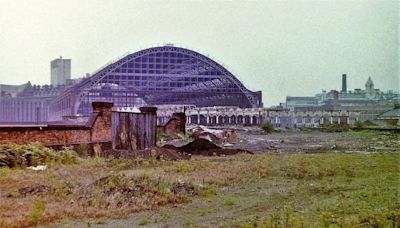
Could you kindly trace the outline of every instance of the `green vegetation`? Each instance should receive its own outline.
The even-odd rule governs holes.
[[[18,168],[25,165],[12,166],[16,168],[0,168],[0,198],[0,227],[22,227],[36,225],[46,225],[58,220],[91,218],[101,222],[113,218],[125,218],[134,213],[150,210],[151,216],[141,214],[134,224],[146,225],[152,221],[156,223],[171,223],[175,226],[193,226],[200,224],[246,227],[353,227],[357,226],[370,227],[388,227],[400,225],[399,180],[399,167],[400,153],[390,153],[353,154],[337,153],[302,154],[259,154],[255,155],[241,154],[223,157],[195,157],[188,161],[140,160],[131,160],[92,158],[80,159],[80,164],[56,162],[59,158],[43,160],[52,164],[48,170],[41,172]],[[160,205],[188,203],[184,211],[170,207],[164,210]],[[345,134],[360,134],[351,131]],[[46,158],[54,156],[52,151]],[[159,211],[159,216],[153,215]]]
[[[150,221],[147,217],[143,217],[139,219],[138,225],[144,225],[142,226],[149,224],[150,222]]]
[[[269,134],[273,132],[274,130],[274,128],[271,122],[265,122],[261,125],[261,129],[265,132],[263,133]]]
[[[38,144],[16,145],[18,144],[0,144],[0,167],[8,167],[12,168],[17,167],[25,167],[41,165],[57,163],[68,164],[74,164],[78,163],[78,157],[76,153],[72,150],[66,148],[60,151],[55,151],[51,149]]]
[[[245,155],[236,156],[229,159],[213,159],[204,165],[214,172],[220,173],[218,182],[214,176],[204,181],[209,186],[215,186],[217,189],[212,201],[207,200],[207,194],[201,194],[204,198],[195,201],[186,206],[184,211],[178,209],[173,211],[167,210],[173,215],[165,224],[172,226],[185,226],[185,221],[191,221],[196,225],[204,226],[235,227],[397,227],[400,223],[400,203],[398,199],[399,191],[398,187],[399,169],[398,162],[400,158],[400,153],[356,154],[346,154],[342,153],[328,154],[316,154],[255,155],[250,157]],[[242,173],[233,173],[225,172],[225,163],[229,165]],[[196,170],[202,177],[205,170],[201,168]],[[242,159],[247,164],[253,168],[242,166]],[[197,172],[190,170],[189,176]],[[154,212],[148,212],[155,217]],[[225,183],[222,179],[229,180]],[[250,176],[243,173],[253,174]]]
[[[169,136],[168,136],[165,134],[157,133],[157,137],[156,135],[157,139],[157,142],[163,142],[167,140]]]
[[[183,142],[188,142],[186,143],[193,141],[193,139],[189,137],[189,136],[185,134],[180,133],[176,135],[178,136],[177,137]]]
[[[232,197],[227,197],[225,201],[225,205],[230,206],[236,205],[235,204],[235,199]]]
[[[42,199],[38,199],[40,200],[35,200],[32,204],[31,213],[30,211],[29,219],[32,224],[37,224],[40,220],[41,219],[46,208],[46,201]]]
[[[359,120],[358,120],[354,122],[354,127],[353,125],[354,129],[361,129],[367,126],[363,121]]]
[[[88,145],[86,144],[80,144],[76,150],[77,153],[80,157],[85,158],[88,156]]]
[[[347,132],[347,135],[353,137],[361,137],[370,138],[378,136],[378,135],[382,133],[376,130],[368,129],[370,130],[351,130]]]
[[[346,124],[329,123],[325,124],[325,131],[328,132],[345,132],[349,130],[350,129],[348,125]]]

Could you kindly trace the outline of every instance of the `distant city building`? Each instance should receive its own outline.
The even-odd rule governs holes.
[[[289,107],[311,107],[318,106],[318,99],[315,97],[295,97],[289,96],[287,97],[286,98],[286,106]]]
[[[27,86],[31,84],[29,81],[28,83],[27,83],[20,85],[10,85],[0,84],[0,98],[13,97],[14,97],[18,94],[22,92],[25,88]]]
[[[196,124],[212,126],[225,125],[259,125],[264,122],[270,122],[276,128],[319,128],[329,123],[334,124],[353,125],[360,117],[361,113],[357,111],[329,110],[307,111],[294,111],[283,108],[258,108],[222,107],[203,107],[169,106],[158,106],[157,115],[157,122],[162,125],[164,124],[172,117],[173,113],[180,112],[186,112],[186,124]]]
[[[71,79],[71,59],[64,59],[60,56],[61,57],[52,61],[51,62],[51,85],[55,86],[59,85],[63,85],[67,84],[67,81]]]
[[[280,106],[295,111],[307,111],[330,110],[348,110],[361,111],[360,120],[373,120],[382,113],[393,108],[395,104],[400,101],[400,96],[399,92],[392,91],[390,90],[385,92],[375,88],[373,81],[370,76],[365,84],[365,89],[356,89],[352,91],[347,91],[347,78],[346,74],[342,74],[342,88],[340,92],[336,90],[332,90],[327,93],[324,89],[321,93],[314,95],[316,96],[302,97],[288,96],[285,103]]]
[[[347,91],[342,89],[342,91],[338,93],[338,105],[343,106],[367,106],[388,105],[392,106],[398,101],[400,97],[399,93],[390,90],[385,92],[374,88],[374,84],[370,76],[365,84],[365,90],[360,89],[356,89],[353,91]],[[334,100],[334,96],[332,91],[327,94],[324,90],[322,93],[315,96],[318,100],[319,105],[325,105],[330,103]]]
[[[400,105],[398,104],[396,104],[393,110],[389,110],[389,111],[383,113],[377,117],[377,120],[383,120],[389,125],[393,126],[397,125],[400,126]]]
[[[313,107],[334,106],[348,107],[363,106],[367,106],[388,105],[392,106],[400,99],[400,94],[391,90],[384,92],[374,88],[374,84],[370,76],[365,85],[365,89],[356,89],[353,91],[347,91],[347,81],[346,74],[342,74],[342,90],[339,92],[335,90],[328,92],[324,90],[320,93],[313,96],[306,97],[286,96],[286,103],[282,104],[283,107],[292,109],[299,108]]]

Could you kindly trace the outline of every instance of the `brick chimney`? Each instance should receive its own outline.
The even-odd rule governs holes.
[[[343,93],[347,93],[347,78],[346,74],[342,74],[342,88],[341,92]]]

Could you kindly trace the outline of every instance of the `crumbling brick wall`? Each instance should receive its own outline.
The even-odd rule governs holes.
[[[172,135],[175,134],[185,134],[186,128],[185,130],[186,124],[186,118],[185,113],[181,112],[183,113],[173,113],[172,117],[169,120],[164,126],[157,126],[157,133],[160,134]]]
[[[23,144],[37,142],[46,145],[65,145],[78,144],[90,142],[90,128],[85,128],[79,129],[77,126],[76,129],[70,127],[68,128],[55,126],[51,127],[46,126],[42,127],[33,126],[29,127],[22,127],[4,127],[0,128],[0,143],[5,143],[7,142],[19,144]]]
[[[100,102],[97,102],[93,103],[93,111],[94,113],[98,113],[97,117],[93,124],[91,131],[91,141],[94,142],[111,142],[112,140],[112,109],[113,105],[112,103]]]
[[[100,102],[92,102],[94,112],[86,125],[64,125],[58,124],[38,126],[14,126],[0,127],[0,143],[7,143],[7,142],[19,144],[33,143],[37,142],[49,146],[67,146],[83,144],[87,144],[94,148],[102,148],[107,147],[111,148],[112,140],[111,128],[112,122],[111,118],[112,112],[112,103]]]

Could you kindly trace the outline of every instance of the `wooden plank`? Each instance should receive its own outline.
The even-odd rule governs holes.
[[[130,121],[129,114],[127,113],[117,113],[117,117],[115,119],[115,125],[113,126],[115,133],[115,139],[113,142],[113,148],[118,149],[124,150],[128,150],[132,149],[130,137],[131,137],[130,130],[129,132]]]
[[[113,149],[130,150],[139,150],[153,147],[156,145],[157,121],[156,113],[154,112],[133,113],[113,112],[112,119],[112,131]]]

